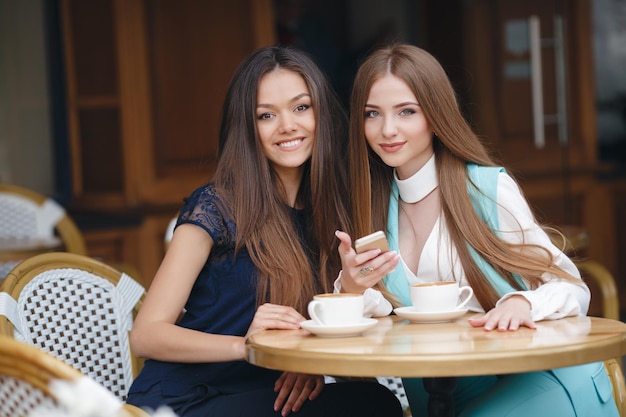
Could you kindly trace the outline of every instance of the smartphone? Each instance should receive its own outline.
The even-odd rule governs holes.
[[[381,249],[381,252],[385,252],[389,250],[388,243],[385,235],[382,231],[378,231],[373,233],[366,236],[360,238],[355,241],[355,252],[360,253],[377,248]]]

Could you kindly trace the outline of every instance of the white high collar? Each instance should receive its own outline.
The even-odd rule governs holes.
[[[408,178],[404,180],[399,179],[395,170],[394,171],[394,180],[398,188],[401,200],[408,203],[414,203],[418,202],[424,198],[439,186],[436,168],[434,153],[424,166],[414,174]]]

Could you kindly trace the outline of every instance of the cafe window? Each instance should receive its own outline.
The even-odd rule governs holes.
[[[622,0],[593,0],[593,38],[595,69],[596,93],[599,157],[603,161],[626,164],[626,47],[626,3]]]

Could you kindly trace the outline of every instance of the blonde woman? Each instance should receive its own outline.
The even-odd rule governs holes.
[[[586,314],[591,294],[573,263],[555,246],[535,219],[528,204],[513,177],[497,164],[463,118],[447,75],[435,58],[422,49],[408,45],[394,45],[376,51],[363,62],[355,78],[351,101],[349,156],[351,161],[352,201],[358,201],[354,211],[356,237],[377,229],[386,230],[392,254],[400,254],[400,265],[388,273],[392,255],[371,253],[357,255],[350,248],[352,236],[338,231],[343,270],[338,287],[345,291],[365,291],[380,274],[386,275],[379,286],[398,305],[410,305],[409,286],[415,283],[437,281],[455,281],[473,288],[474,296],[468,305],[472,311],[485,313],[469,322],[488,331],[515,331],[521,326],[536,328],[536,322]],[[523,374],[459,378],[454,394],[458,416],[501,417],[618,416],[610,384],[601,362],[579,366]],[[413,415],[425,415],[427,399],[421,379],[405,379],[404,383]],[[365,277],[359,271],[365,267],[373,272]]]

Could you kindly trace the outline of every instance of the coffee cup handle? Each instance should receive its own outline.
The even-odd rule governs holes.
[[[308,305],[308,311],[309,315],[314,322],[318,325],[324,325],[324,324],[319,317],[316,310],[318,307],[322,307],[320,302],[316,300],[312,300]]]
[[[465,291],[467,294],[466,298],[456,307],[458,309],[462,309],[469,301],[472,298],[473,294],[473,289],[469,286],[464,286],[459,288],[459,297],[461,297]]]

